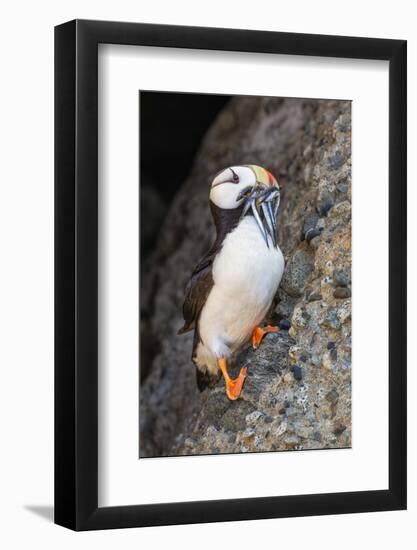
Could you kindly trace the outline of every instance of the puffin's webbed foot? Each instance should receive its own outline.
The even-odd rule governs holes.
[[[219,358],[218,361],[218,365],[222,373],[225,380],[226,386],[226,391],[227,397],[231,400],[236,400],[240,396],[242,389],[247,373],[247,367],[241,368],[241,369],[237,378],[235,379],[231,379],[228,373],[227,368],[227,362],[225,358]]]
[[[265,327],[256,326],[253,331],[252,336],[252,346],[255,351],[258,348],[264,337],[267,333],[275,333],[279,332],[279,327],[270,325],[266,325]]]

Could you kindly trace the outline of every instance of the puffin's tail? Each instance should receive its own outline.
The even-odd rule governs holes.
[[[220,377],[220,372],[217,374],[211,374],[207,371],[202,371],[196,366],[196,378],[197,386],[200,392],[204,391],[207,388],[211,389],[215,387]]]
[[[185,323],[184,326],[178,330],[177,335],[181,335],[189,331],[190,329]]]

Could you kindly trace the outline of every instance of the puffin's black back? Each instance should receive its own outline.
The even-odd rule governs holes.
[[[184,325],[178,332],[179,335],[194,329],[194,336],[192,353],[191,357],[194,363],[198,344],[201,342],[198,327],[198,323],[200,316],[214,283],[212,273],[212,268],[214,260],[220,250],[227,235],[230,232],[237,226],[242,212],[243,206],[233,209],[224,210],[218,207],[210,200],[210,207],[216,229],[216,238],[212,246],[208,252],[199,262],[195,268],[187,285],[185,292],[185,297],[183,308]],[[200,371],[197,366],[196,371],[196,379],[199,390],[202,391],[207,387],[212,388],[217,383],[219,376]]]

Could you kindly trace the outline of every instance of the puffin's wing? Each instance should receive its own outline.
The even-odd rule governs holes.
[[[195,324],[211,290],[213,286],[212,267],[215,254],[211,250],[199,263],[194,270],[192,275],[186,287],[185,296],[183,307],[184,326],[179,330],[178,334],[182,334],[195,328]]]

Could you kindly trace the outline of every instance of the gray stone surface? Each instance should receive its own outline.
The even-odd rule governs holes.
[[[141,371],[144,376],[140,394],[140,456],[347,447],[351,445],[351,166],[350,158],[351,138],[350,102],[240,97],[234,99],[220,114],[207,134],[189,176],[175,197],[167,216],[154,253],[148,258],[141,284]],[[281,184],[282,196],[279,220],[279,241],[288,265],[278,294],[277,316],[291,320],[291,330],[268,335],[257,351],[242,350],[234,368],[249,365],[249,373],[240,400],[231,403],[225,395],[223,379],[212,391],[198,392],[195,382],[195,368],[191,361],[192,334],[176,336],[182,321],[181,309],[185,284],[195,264],[208,248],[213,238],[213,230],[207,204],[209,183],[214,173],[229,165],[247,163],[259,164],[272,171]]]

